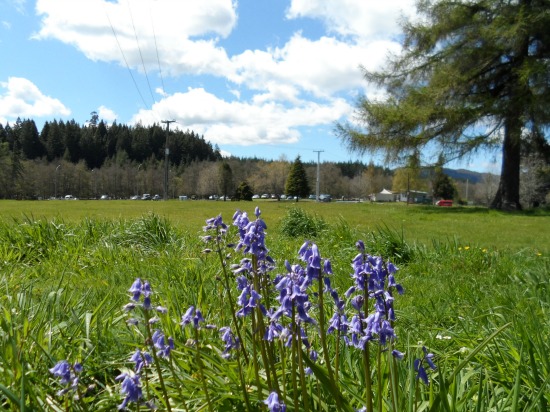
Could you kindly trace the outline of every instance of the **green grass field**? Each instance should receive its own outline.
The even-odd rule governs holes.
[[[112,411],[127,400],[127,410],[149,410],[152,401],[160,411],[276,411],[274,393],[289,411],[408,411],[547,411],[550,404],[550,232],[550,213],[504,213],[477,208],[442,208],[396,204],[247,202],[169,201],[80,201],[0,202],[0,286],[0,409],[18,411]],[[276,264],[272,271],[260,248],[248,255],[230,245],[240,238],[230,220],[238,207],[247,212],[254,223],[254,206],[259,206],[267,225],[265,244]],[[365,262],[363,275],[374,281],[376,273],[385,274],[382,283],[369,283],[369,293],[348,289],[359,281],[351,261],[359,255],[355,242],[363,239],[367,253],[391,260],[398,268],[394,279],[404,287],[405,295],[398,295],[388,276],[390,266]],[[353,338],[371,329],[365,315],[376,313],[394,330],[396,337],[383,342],[381,330],[376,329],[365,347]],[[306,238],[316,243],[322,260],[329,257],[333,273],[315,260],[300,261],[298,251]],[[227,234],[202,230],[206,220],[220,214],[229,226]],[[138,302],[132,301],[129,289],[137,277],[151,282],[152,295],[141,285]],[[284,299],[282,278],[295,286],[287,292],[290,304],[279,319],[273,315]],[[328,334],[335,312],[346,327]],[[205,322],[194,311],[187,325],[185,315],[191,306],[202,311]],[[265,313],[247,291],[258,291]],[[276,329],[274,340],[263,339],[268,326]],[[432,353],[437,369],[431,370],[425,354]],[[391,357],[393,349],[405,354],[400,362]],[[251,224],[246,233],[260,234],[259,227]],[[215,235],[206,243],[200,238],[206,234]],[[389,315],[388,307],[394,307],[395,319]],[[245,317],[234,315],[248,307]],[[168,337],[173,338],[174,346],[169,350]],[[82,370],[69,366],[82,363]],[[133,302],[134,310],[123,308]],[[222,333],[227,325],[232,333]]]
[[[431,245],[433,241],[440,242],[455,241],[460,244],[491,248],[517,250],[528,249],[548,255],[550,251],[550,212],[526,213],[507,213],[481,208],[460,207],[444,208],[429,206],[408,205],[400,203],[384,204],[331,202],[333,203],[260,201],[255,202],[177,201],[158,202],[125,200],[117,201],[0,201],[2,219],[19,219],[23,217],[44,218],[57,218],[67,222],[77,222],[85,218],[97,220],[109,219],[135,219],[152,212],[167,219],[176,227],[194,232],[200,230],[206,218],[220,214],[227,220],[239,209],[253,211],[254,206],[261,206],[267,225],[277,224],[289,209],[299,207],[314,215],[333,221],[341,217],[353,228],[360,232],[369,233],[384,225],[401,232],[408,242]]]

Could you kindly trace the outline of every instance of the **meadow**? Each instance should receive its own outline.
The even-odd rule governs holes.
[[[550,349],[549,292],[550,212],[505,213],[479,208],[442,208],[396,204],[288,202],[130,201],[79,201],[1,202],[0,237],[1,308],[0,333],[0,403],[5,410],[32,411],[107,411],[122,408],[129,410],[212,411],[547,411],[550,400]],[[236,226],[231,220],[237,208],[249,214],[236,216]]]

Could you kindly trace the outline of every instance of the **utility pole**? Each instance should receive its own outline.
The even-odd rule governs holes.
[[[317,167],[316,186],[316,201],[318,202],[321,200],[319,199],[320,193],[320,153],[324,152],[324,150],[314,150],[318,155]]]
[[[174,120],[163,120],[165,121],[161,121],[161,122],[166,124],[166,133],[165,154],[165,163],[164,184],[164,196],[163,198],[166,202],[168,195],[168,162],[169,150],[168,145],[169,127],[170,123],[172,123],[176,121]]]

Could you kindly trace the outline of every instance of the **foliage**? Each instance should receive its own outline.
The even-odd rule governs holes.
[[[125,152],[131,161],[142,162],[154,156],[159,162],[164,156],[164,146],[166,134],[159,124],[146,128],[140,125],[133,127],[114,123],[108,127],[102,120],[98,121],[91,113],[94,121],[82,126],[72,120],[67,122],[55,120],[51,122],[45,122],[39,134],[34,121],[29,119],[19,119],[13,127],[2,127],[0,134],[0,143],[8,142],[10,151],[14,151],[18,147],[22,149],[22,160],[34,160],[46,156],[49,161],[63,158],[72,163],[77,163],[83,159],[89,168],[99,168],[104,165],[107,159],[115,157],[117,153]],[[183,132],[179,130],[169,132],[168,147],[170,151],[170,162],[175,165],[188,164],[195,160],[217,160],[221,159],[220,151],[214,149],[204,138],[191,131]]]
[[[249,185],[246,181],[242,181],[236,190],[235,197],[236,200],[240,200],[251,201],[254,194],[251,187]]]
[[[433,197],[437,199],[454,199],[457,193],[456,187],[454,185],[450,177],[441,171],[436,172],[433,179]]]
[[[309,239],[318,237],[325,231],[329,229],[329,225],[323,218],[311,214],[300,208],[294,207],[287,211],[285,216],[281,219],[280,226],[280,230],[283,235],[295,238],[307,238]]]
[[[397,160],[427,146],[442,148],[448,158],[462,157],[478,149],[500,145],[503,155],[503,165],[499,189],[492,204],[494,208],[513,209],[521,208],[519,201],[520,140],[530,135],[522,135],[524,130],[544,130],[550,121],[548,80],[550,50],[544,45],[549,41],[548,27],[550,16],[546,13],[548,5],[546,0],[504,2],[497,0],[479,0],[468,2],[445,0],[423,0],[418,3],[419,18],[404,24],[403,53],[392,56],[383,72],[365,72],[366,80],[385,89],[388,97],[385,101],[364,99],[358,104],[358,116],[367,129],[365,133],[350,126],[339,126],[341,137],[354,149],[384,151],[389,159]]]
[[[219,166],[219,186],[220,192],[225,200],[233,191],[233,174],[230,165],[223,160]]]
[[[311,191],[304,166],[301,161],[300,156],[297,156],[291,167],[286,183],[285,188],[285,194],[290,196],[307,197]]]
[[[221,217],[208,220],[202,243],[193,229],[180,230],[166,219],[151,215],[129,220],[84,219],[75,221],[24,219],[0,224],[0,273],[3,292],[0,298],[0,399],[6,410],[42,410],[109,411],[124,403],[130,410],[140,402],[154,400],[157,408],[168,410],[276,410],[284,404],[288,410],[358,410],[368,402],[367,381],[373,385],[372,410],[391,411],[547,410],[550,402],[550,344],[548,258],[510,242],[508,251],[451,239],[435,242],[432,246],[406,242],[403,233],[384,226],[375,233],[360,233],[342,221],[322,232],[316,249],[310,241],[296,254],[302,239],[275,236],[279,230],[269,230],[269,245],[257,242],[268,233],[256,210],[256,220],[247,220],[244,212],[236,215],[238,226],[223,226]],[[396,295],[393,350],[379,351],[379,341],[371,341],[368,367],[362,351],[326,332],[332,310],[343,307],[351,325],[352,302],[359,302],[353,291],[345,294],[362,272],[354,270],[366,255],[348,242],[356,242],[358,235],[365,239],[365,250],[404,256],[394,277],[405,288],[405,295]],[[294,334],[287,348],[280,336],[269,343],[257,332],[263,313],[265,326],[271,325],[272,315],[282,303],[283,280],[300,274],[300,266],[306,273],[317,274],[307,289],[293,290],[295,304],[307,301],[306,312],[317,324],[302,323],[306,335]],[[429,218],[451,212],[432,208],[400,208],[409,212],[409,218],[429,223]],[[250,293],[255,277],[262,269],[261,303],[272,309],[265,316]],[[249,307],[256,315],[232,318],[232,312]],[[311,347],[300,351],[291,349],[306,336]],[[397,364],[389,355],[395,348],[405,355]],[[230,339],[241,328],[240,346]],[[494,218],[495,211],[483,214],[484,221]],[[316,350],[317,361],[306,356]],[[438,370],[430,370],[430,360],[436,364]],[[246,284],[249,293],[236,288]],[[478,212],[465,215],[472,221]]]

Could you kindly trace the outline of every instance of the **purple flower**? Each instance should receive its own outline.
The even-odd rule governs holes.
[[[139,402],[142,397],[142,392],[141,388],[139,375],[132,375],[125,373],[123,373],[116,378],[116,380],[122,380],[121,387],[121,392],[125,397],[122,403],[118,407],[119,411],[125,409],[129,402]]]
[[[422,364],[422,361],[419,359],[415,359],[414,362],[414,368],[417,373],[417,379],[421,379],[427,386],[429,384],[429,380],[425,369]]]
[[[401,360],[404,358],[404,353],[403,353],[399,351],[394,349],[393,351],[392,349],[392,354],[396,359]]]
[[[424,367],[423,363],[426,362],[432,370],[436,370],[436,366],[432,360],[434,356],[433,353],[429,353],[426,347],[424,346],[422,347],[424,354],[423,359],[414,359],[414,368],[417,373],[417,378],[423,381],[428,386],[429,382],[428,376],[425,368]]]
[[[218,330],[222,334],[221,338],[225,345],[224,351],[221,357],[228,358],[231,350],[239,348],[239,344],[238,339],[236,339],[229,327],[222,327]]]
[[[279,397],[277,393],[275,392],[271,392],[267,399],[263,403],[267,405],[269,412],[285,412],[286,410],[286,406],[283,402],[279,402]]]
[[[136,374],[139,374],[142,368],[149,365],[153,362],[153,360],[151,356],[148,352],[141,352],[138,348],[130,358],[129,360],[133,362],[134,362],[135,365],[134,370]]]
[[[142,286],[141,279],[137,278],[133,283],[128,291],[133,294],[132,299],[137,302],[140,298],[142,290]]]
[[[53,368],[49,369],[50,373],[59,378],[60,378],[60,383],[62,384],[66,384],[70,382],[71,380],[71,368],[69,364],[66,360],[62,360],[57,363]]]
[[[193,321],[194,326],[197,330],[199,327],[199,323],[204,323],[205,321],[205,320],[202,315],[202,312],[198,309],[197,309],[194,316]]]
[[[180,324],[180,325],[185,326],[189,324],[193,321],[193,318],[195,310],[194,306],[190,306],[183,316],[182,317],[182,321]]]

